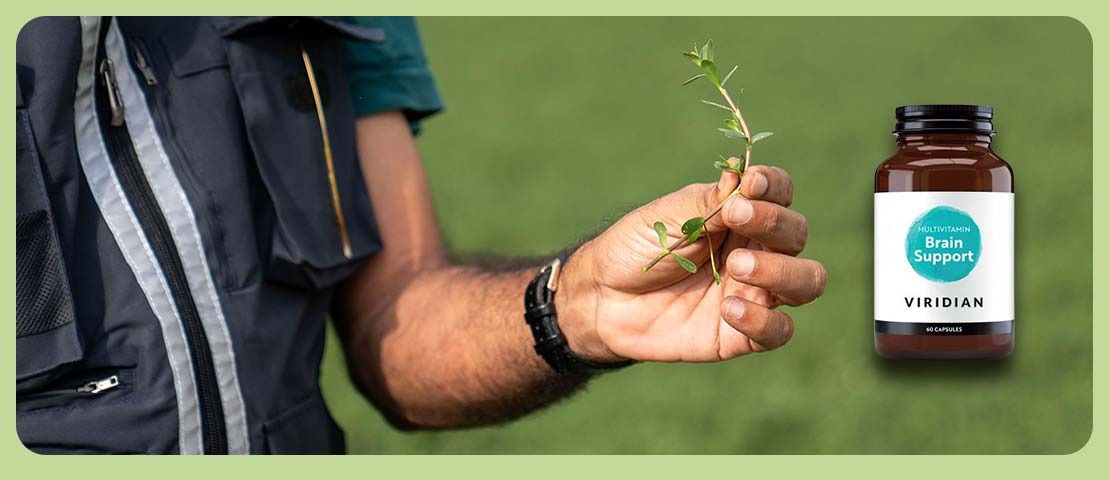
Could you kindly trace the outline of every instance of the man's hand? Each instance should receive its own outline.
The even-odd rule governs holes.
[[[794,330],[793,320],[775,306],[809,304],[823,293],[827,273],[819,262],[795,257],[803,250],[808,235],[806,217],[788,208],[793,198],[793,181],[783,169],[752,165],[744,175],[740,195],[731,195],[740,177],[725,171],[717,184],[695,184],[661,198],[626,215],[599,236],[581,247],[567,262],[556,297],[561,322],[574,352],[596,361],[615,361],[626,358],[647,361],[717,361],[780,347],[790,339]],[[690,274],[668,257],[645,273],[641,268],[661,252],[652,223],[662,220],[672,233],[671,243],[679,238],[678,227],[688,218],[710,213],[722,202],[726,202],[720,214],[706,223],[724,283],[716,285],[709,269],[709,249],[704,237],[675,251],[700,266],[697,274]]]
[[[390,221],[381,231],[383,251],[370,258],[337,292],[332,312],[354,382],[396,425],[406,428],[441,428],[488,424],[515,418],[571,393],[587,379],[582,375],[557,375],[533,349],[533,338],[524,320],[523,293],[537,271],[533,268],[499,270],[449,263],[444,255],[425,174],[404,114],[395,110],[358,119],[358,151],[377,218]],[[806,242],[806,222],[800,214],[786,209],[792,197],[792,183],[783,170],[754,166],[744,175],[743,197],[728,198],[738,182],[736,174],[724,173],[718,185],[693,185],[636,210],[571,256],[564,268],[556,297],[560,324],[575,352],[594,360],[714,361],[782,345],[794,330],[790,318],[772,308],[781,304],[802,304],[816,298],[824,287],[825,273],[819,263],[795,258]],[[709,254],[704,239],[677,251],[703,266],[692,276],[668,258],[646,273],[640,269],[660,251],[652,224],[659,219],[674,228],[689,217],[707,214],[727,198],[730,203],[707,225],[724,261],[725,284],[716,286],[706,264]]]

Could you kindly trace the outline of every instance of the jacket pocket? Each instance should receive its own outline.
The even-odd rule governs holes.
[[[354,34],[336,22],[318,19],[255,18],[230,22],[222,31],[229,68],[243,116],[247,138],[272,210],[258,224],[264,244],[265,275],[269,280],[309,288],[326,288],[349,276],[367,256],[381,248],[380,240],[356,151],[353,108],[346,76],[341,38],[374,39],[373,30],[362,29]]]
[[[169,64],[170,70],[176,78],[186,78],[213,70],[227,69],[227,59],[218,34],[222,26],[220,17],[199,17],[184,21],[173,18],[159,18],[153,19],[161,33],[158,40]],[[143,21],[150,23],[150,18]]]
[[[17,394],[17,411],[21,416],[61,408],[77,408],[85,402],[118,398],[133,391],[134,379],[134,367],[120,367],[116,368],[99,368],[84,372],[73,372],[41,388]]]
[[[78,361],[83,357],[83,347],[77,326],[73,298],[44,183],[39,159],[27,112],[17,108],[17,174],[16,251],[17,274],[16,281],[17,392],[27,391],[47,382],[64,372],[66,366]]]

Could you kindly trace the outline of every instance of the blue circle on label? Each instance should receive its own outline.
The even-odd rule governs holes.
[[[958,281],[968,276],[978,263],[981,251],[981,234],[978,226],[969,214],[961,210],[948,206],[938,206],[927,211],[915,220],[908,231],[905,242],[907,259],[915,272],[924,278],[934,282],[947,283]]]

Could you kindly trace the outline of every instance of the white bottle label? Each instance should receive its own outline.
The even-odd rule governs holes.
[[[1013,277],[1014,194],[998,192],[886,192],[874,194],[874,312],[877,331],[884,333],[931,335],[961,335],[1011,332],[1014,315]]]

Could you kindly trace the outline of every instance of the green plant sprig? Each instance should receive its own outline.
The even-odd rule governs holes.
[[[742,144],[743,152],[739,163],[731,164],[722,156],[713,164],[718,169],[735,172],[741,179],[751,162],[753,145],[774,134],[770,132],[762,132],[752,135],[738,105],[725,87],[739,67],[735,66],[722,78],[713,60],[714,53],[712,41],[708,40],[700,49],[696,44],[691,52],[684,52],[684,56],[701,69],[700,73],[683,82],[684,87],[704,77],[714,85],[726,104],[703,99],[702,103],[728,111],[731,115],[724,120],[724,128],[718,128],[727,138],[737,140]],[[655,222],[653,227],[659,237],[659,242],[663,250],[650,262],[641,269],[646,272],[666,257],[671,257],[684,269],[691,273],[696,273],[698,268],[693,262],[674,251],[688,243],[693,244],[704,234],[710,251],[709,258],[715,283],[720,284],[721,280],[716,264],[714,248],[705,223],[720,213],[724,205],[723,201],[710,214],[688,219],[679,227],[683,236],[668,246],[666,225],[660,221]],[[730,195],[739,195],[740,183]]]

